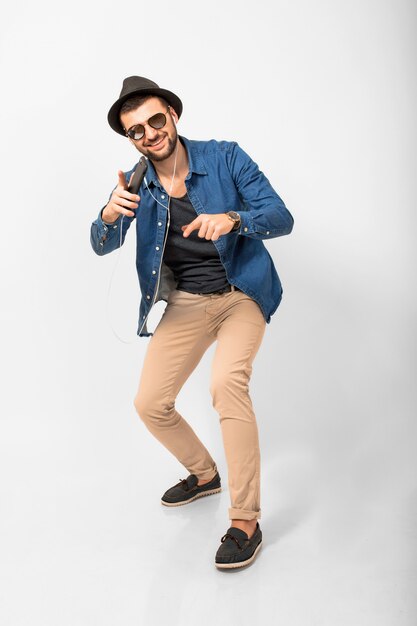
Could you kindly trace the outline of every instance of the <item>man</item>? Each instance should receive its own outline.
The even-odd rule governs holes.
[[[190,426],[175,409],[175,400],[181,388],[211,344],[217,340],[210,387],[214,407],[219,415],[227,464],[231,506],[229,510],[230,525],[215,555],[215,565],[219,568],[241,567],[253,562],[261,546],[262,534],[258,521],[260,517],[260,456],[257,425],[249,393],[249,384],[253,361],[261,343],[266,326],[281,301],[282,289],[278,274],[262,240],[289,234],[293,226],[293,218],[262,172],[236,142],[190,140],[178,134],[176,126],[182,113],[182,102],[175,94],[142,77],[132,76],[124,80],[120,96],[110,109],[107,120],[114,131],[128,138],[135,148],[148,159],[148,170],[137,196],[127,189],[134,168],[128,172],[119,171],[119,183],[91,227],[91,244],[96,254],[105,255],[122,245],[131,222],[136,218],[137,240],[136,264],[142,297],[139,312],[138,335],[152,337],[149,342],[134,404],[139,415],[149,430],[179,461],[189,472],[189,476],[167,490],[160,501],[167,506],[178,506],[221,491],[221,482],[216,463]],[[147,319],[153,304],[161,299],[168,302],[162,317],[153,334],[147,330]]]

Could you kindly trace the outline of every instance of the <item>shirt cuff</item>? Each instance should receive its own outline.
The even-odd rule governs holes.
[[[235,230],[240,234],[250,234],[254,232],[255,232],[253,222],[251,217],[247,211],[241,211],[243,212],[237,211],[240,216],[240,225],[239,229]]]

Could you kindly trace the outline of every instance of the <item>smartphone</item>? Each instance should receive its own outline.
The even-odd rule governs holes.
[[[128,191],[134,194],[138,194],[138,192],[146,172],[148,166],[146,160],[144,156],[142,156],[139,161],[128,186]]]

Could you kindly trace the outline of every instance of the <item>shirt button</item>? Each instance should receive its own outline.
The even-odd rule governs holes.
[[[160,249],[159,246],[156,246],[155,250],[156,249],[158,251]]]
[[[269,235],[270,233],[270,231],[266,231],[266,234]]]
[[[142,318],[143,319],[147,316],[145,315],[143,315]]]
[[[158,226],[162,226],[162,222],[158,222]]]
[[[156,271],[154,270],[153,269],[152,274],[156,274]]]
[[[147,295],[146,298],[149,299],[150,299],[150,295]]]
[[[114,224],[113,229],[116,229],[117,227],[117,225],[115,225]]]
[[[165,199],[165,195],[161,195],[161,199]]]
[[[248,228],[246,227],[244,227],[244,231],[247,232],[248,230]]]

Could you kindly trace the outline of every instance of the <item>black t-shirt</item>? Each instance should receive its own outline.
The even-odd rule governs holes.
[[[171,198],[170,205],[170,225],[163,260],[173,272],[175,278],[178,282],[177,289],[193,293],[210,293],[227,287],[228,283],[225,270],[213,241],[198,237],[198,229],[193,231],[188,237],[183,237],[181,226],[188,224],[196,218],[197,214],[190,201],[187,194],[181,198]]]

